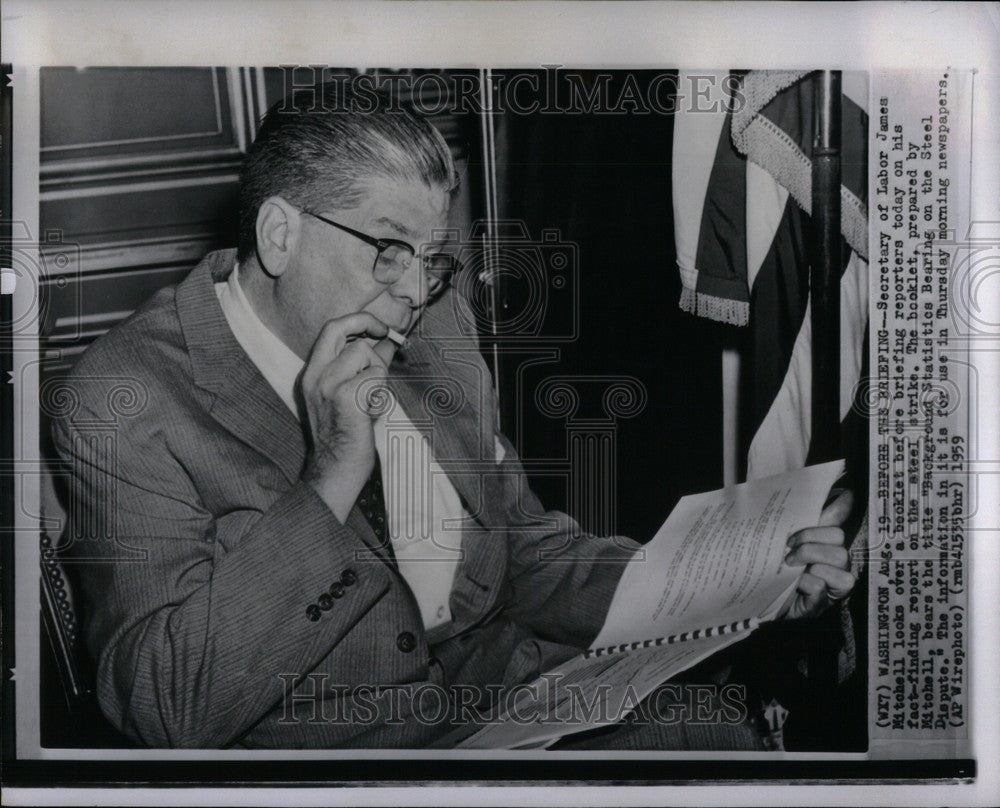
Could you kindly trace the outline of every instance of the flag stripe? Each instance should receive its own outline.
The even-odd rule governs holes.
[[[767,256],[776,234],[782,223],[785,207],[789,196],[788,191],[779,184],[765,171],[751,161],[746,161],[746,184],[747,188],[746,211],[746,263],[748,271],[748,285],[751,290],[755,283],[757,275]]]
[[[810,310],[808,302],[802,312],[800,327],[787,363],[787,370],[760,425],[755,432],[748,451],[747,479],[756,479],[804,466],[807,458],[811,435],[812,351]],[[849,411],[859,374],[867,307],[859,308],[861,301],[855,289],[867,280],[867,263],[846,247],[843,253],[849,257],[844,263],[841,278],[841,363],[839,398],[839,413],[842,421]],[[762,368],[759,361],[754,368],[759,375]]]
[[[751,441],[764,419],[785,379],[794,344],[800,330],[808,296],[808,276],[801,271],[808,266],[806,235],[807,217],[790,196],[786,202],[781,221],[769,250],[757,273],[751,296],[751,327],[746,336],[744,371],[741,389],[741,457],[746,458]]]
[[[733,147],[728,135],[730,115],[727,115],[726,124],[718,140],[712,171],[703,209],[696,261],[699,271],[697,293],[749,302],[746,256],[746,161]]]
[[[682,283],[681,308],[696,314],[732,324],[746,325],[749,315],[749,287],[747,283],[745,237],[745,159],[733,148],[729,134],[732,102],[726,84],[730,72],[680,74],[678,81],[678,113],[675,119],[673,172],[673,192],[675,211],[675,242]]]
[[[728,114],[718,89],[728,72],[715,74],[702,73],[698,76],[709,76],[710,90],[716,93],[716,97],[710,97],[707,111],[694,113],[695,100],[691,76],[682,72],[678,78],[678,113],[675,117],[673,137],[672,190],[677,261],[683,286],[693,295],[696,287],[696,260],[704,206],[720,136],[728,137]]]

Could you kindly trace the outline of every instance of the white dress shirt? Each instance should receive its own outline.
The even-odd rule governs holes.
[[[420,610],[424,626],[428,629],[452,619],[448,600],[460,554],[462,531],[461,525],[469,516],[450,480],[435,460],[428,440],[414,425],[396,400],[373,424],[375,443],[380,459],[390,537],[401,575],[410,586]],[[300,418],[294,392],[296,381],[305,363],[260,320],[240,286],[238,264],[226,281],[215,284],[215,292],[232,333],[267,381],[296,417]]]

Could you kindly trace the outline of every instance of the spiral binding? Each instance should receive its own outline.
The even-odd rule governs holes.
[[[754,617],[726,624],[682,633],[665,637],[615,645],[588,650],[583,653],[585,659],[629,651],[679,643],[692,640],[756,629],[759,625],[759,620]]]

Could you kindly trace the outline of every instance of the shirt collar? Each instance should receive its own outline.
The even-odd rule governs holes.
[[[239,280],[239,265],[237,261],[227,280],[214,284],[215,291],[228,324],[236,339],[267,381],[294,415],[301,420],[295,393],[296,381],[304,366],[304,361],[261,321],[244,292]]]

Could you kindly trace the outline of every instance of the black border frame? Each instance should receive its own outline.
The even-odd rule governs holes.
[[[14,399],[12,378],[13,362],[13,295],[0,295],[0,652],[2,656],[2,672],[0,679],[0,750],[5,773],[7,761],[16,755],[14,671],[16,661],[14,651],[15,627],[14,564],[14,509],[15,505],[13,441],[14,435],[13,412]],[[5,63],[0,66],[0,177],[0,266],[12,267],[12,156],[13,114],[12,64]]]
[[[304,761],[20,761],[5,767],[3,780],[19,786],[182,786],[321,787],[490,785],[511,786],[568,785],[725,785],[774,781],[795,784],[852,784],[972,782],[977,774],[974,759],[937,760],[836,761],[820,760],[778,761],[747,760],[559,759],[552,758],[524,760],[386,759],[342,758]]]

